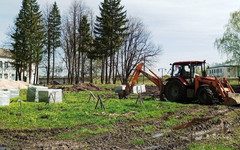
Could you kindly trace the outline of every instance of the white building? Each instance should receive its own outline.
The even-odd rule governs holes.
[[[232,65],[220,64],[222,65],[218,65],[210,67],[207,70],[207,72],[209,76],[217,77],[224,78],[222,77],[229,78],[238,78],[240,75],[239,68],[240,67],[236,65]]]
[[[6,49],[0,48],[0,78],[7,79],[15,80],[16,75],[16,71],[15,67],[10,63],[14,61],[12,58],[12,54],[11,51]],[[33,78],[35,73],[34,70],[34,66],[31,68],[33,69],[32,72],[32,78],[30,83],[33,83],[34,79]],[[28,72],[26,72],[26,77],[28,77]],[[29,82],[28,78],[26,78],[26,82]]]
[[[12,61],[13,63],[12,54],[12,53],[8,50],[0,48],[0,78],[9,79],[10,79],[14,80],[15,78],[15,69],[11,64]]]

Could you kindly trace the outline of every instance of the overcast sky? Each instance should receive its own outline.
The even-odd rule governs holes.
[[[161,45],[163,49],[163,53],[157,59],[158,61],[153,68],[157,71],[157,68],[164,68],[169,69],[170,65],[169,64],[175,61],[190,60],[206,60],[209,64],[225,62],[226,58],[220,55],[214,45],[215,38],[219,38],[223,35],[224,27],[228,21],[232,12],[239,10],[240,6],[240,0],[122,0],[122,3],[127,11],[127,15],[140,18],[144,23],[149,31],[152,32],[152,40],[157,45]],[[1,0],[0,19],[0,47],[4,47],[6,42],[9,29],[14,24],[14,20],[19,12],[21,5],[21,0]],[[37,0],[41,7],[41,8],[48,3],[50,4],[56,1],[62,14],[68,13],[72,0]],[[97,15],[99,11],[98,6],[103,0],[83,0],[87,6],[91,8]]]

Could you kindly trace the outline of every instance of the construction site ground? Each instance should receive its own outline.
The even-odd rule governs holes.
[[[137,95],[131,95],[128,100],[118,100],[117,96],[112,89],[101,87],[91,84],[81,84],[70,87],[54,87],[57,88],[62,88],[65,92],[66,99],[60,104],[48,106],[48,104],[24,104],[26,109],[23,113],[23,117],[18,115],[18,104],[14,102],[6,107],[0,108],[0,145],[0,149],[92,149],[162,149],[164,150],[177,149],[240,149],[240,107],[236,106],[211,105],[185,104],[176,103],[158,100],[159,93],[156,86],[147,86],[147,92],[142,95],[144,104],[136,103]],[[101,108],[100,105],[96,107],[97,101],[90,97],[89,90],[93,92],[96,97],[100,97],[106,109]],[[1,114],[8,114],[10,119],[15,117],[16,121],[8,120]],[[33,112],[27,113],[28,105],[34,106]],[[60,124],[61,119],[70,120],[65,124]],[[66,118],[57,118],[63,113]],[[23,91],[21,97],[23,98],[27,91]],[[44,126],[41,126],[35,123],[39,121]],[[71,115],[73,109],[78,110]],[[33,119],[35,112],[37,119]],[[42,112],[46,110],[46,114]]]

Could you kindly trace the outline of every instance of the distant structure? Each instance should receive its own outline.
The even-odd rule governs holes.
[[[13,55],[10,50],[6,49],[0,48],[0,78],[3,79],[8,79],[15,80],[16,76],[16,71],[15,67],[10,63],[14,62],[14,59],[12,57]],[[28,72],[26,72],[25,82],[29,82],[28,76]],[[32,73],[32,77],[34,77],[35,71],[34,72],[34,67],[31,68],[33,68]],[[31,82],[29,83],[33,84],[34,79],[32,78]]]
[[[218,77],[234,78],[238,78],[240,75],[240,70],[239,66],[235,65],[221,64],[220,65],[216,65],[208,68],[207,71],[207,72],[209,76]]]

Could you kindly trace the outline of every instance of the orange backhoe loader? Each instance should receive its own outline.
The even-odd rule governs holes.
[[[141,73],[158,86],[161,94],[161,99],[165,96],[167,100],[177,102],[190,102],[197,99],[202,104],[216,104],[221,103],[227,105],[235,105],[240,104],[240,93],[235,93],[233,89],[225,78],[221,79],[214,77],[210,77],[206,75],[205,66],[206,61],[179,61],[181,62],[176,62],[172,64],[171,73],[171,77],[166,80],[166,84],[164,86],[162,79],[156,75],[153,71],[149,69],[149,71],[155,76],[152,76],[142,70],[143,63],[140,63],[136,68],[134,72],[126,86],[125,90],[119,93],[119,99],[123,98],[130,94],[133,88],[140,73]]]

